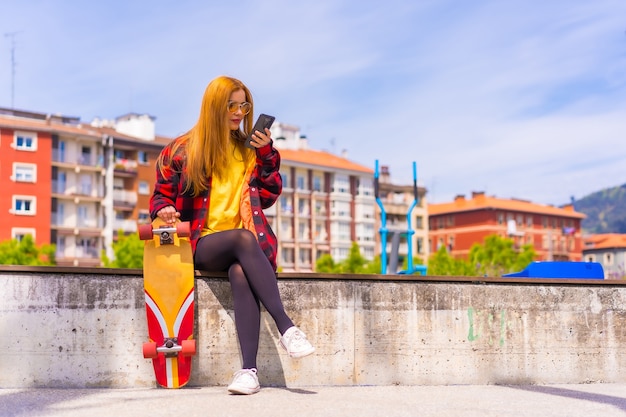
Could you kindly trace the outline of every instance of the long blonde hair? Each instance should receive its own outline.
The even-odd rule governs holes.
[[[170,159],[166,161],[162,153],[156,162],[163,175],[166,168],[169,168],[173,157],[178,151],[184,152],[186,182],[184,192],[191,191],[193,197],[208,189],[209,178],[213,176],[220,177],[225,171],[228,159],[228,153],[231,149],[232,140],[247,162],[255,153],[244,145],[246,134],[252,130],[253,116],[253,106],[250,112],[244,116],[243,129],[231,131],[226,122],[228,112],[227,105],[232,93],[239,90],[244,90],[246,101],[253,105],[253,101],[250,91],[242,82],[232,77],[220,76],[211,81],[206,88],[202,100],[199,118],[194,127],[180,137],[172,146]]]

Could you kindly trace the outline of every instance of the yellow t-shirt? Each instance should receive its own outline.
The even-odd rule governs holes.
[[[242,227],[242,221],[240,215],[240,206],[242,191],[246,175],[246,163],[239,149],[231,142],[231,150],[228,154],[227,168],[222,177],[220,178],[214,176],[212,180],[209,209],[206,221],[201,234],[203,236],[220,231],[230,230]]]

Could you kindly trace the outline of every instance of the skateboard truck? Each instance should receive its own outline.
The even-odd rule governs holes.
[[[196,353],[196,341],[192,339],[183,340],[180,345],[177,337],[173,338],[165,338],[162,345],[158,346],[156,342],[148,342],[143,344],[143,352],[144,358],[156,358],[162,354],[166,358],[178,357],[182,359],[187,356],[194,356]]]
[[[178,344],[178,338],[165,338],[162,346],[157,347],[157,352],[165,354],[166,357],[172,357],[177,356],[177,354],[183,350],[182,346]]]
[[[160,245],[170,245],[175,243],[174,238],[174,234],[176,234],[180,237],[190,237],[190,226],[189,222],[182,222],[172,226],[163,225],[153,229],[151,225],[140,225],[138,231],[141,240],[152,240],[154,235],[159,235]]]
[[[174,227],[162,227],[160,228],[154,229],[154,234],[158,234],[160,239],[160,243],[161,245],[172,244],[174,243],[173,234],[174,233],[178,230]]]

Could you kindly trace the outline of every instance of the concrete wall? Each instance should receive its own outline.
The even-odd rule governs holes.
[[[261,384],[293,387],[323,385],[523,384],[537,383],[626,382],[626,287],[623,282],[520,282],[486,279],[482,282],[426,277],[369,280],[357,277],[284,274],[278,282],[287,311],[318,349],[314,356],[292,361],[277,345],[278,333],[270,317],[264,312],[258,365]],[[147,339],[141,271],[74,268],[51,268],[1,267],[0,272],[0,387],[145,387],[154,385],[151,363],[142,357],[141,345]],[[197,277],[197,328],[198,350],[190,386],[226,385],[240,365],[229,286],[225,277]]]

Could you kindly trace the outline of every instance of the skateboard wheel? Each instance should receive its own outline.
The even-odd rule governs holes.
[[[196,341],[193,339],[189,339],[187,340],[183,340],[182,343],[182,354],[185,356],[194,356],[196,353]]]
[[[190,235],[190,222],[181,222],[176,225],[176,230],[179,237],[189,237]]]
[[[138,228],[138,233],[141,241],[142,240],[149,240],[153,238],[152,224],[140,224]]]
[[[144,358],[148,359],[152,359],[158,357],[157,348],[157,344],[154,342],[148,342],[143,344],[143,354]]]

